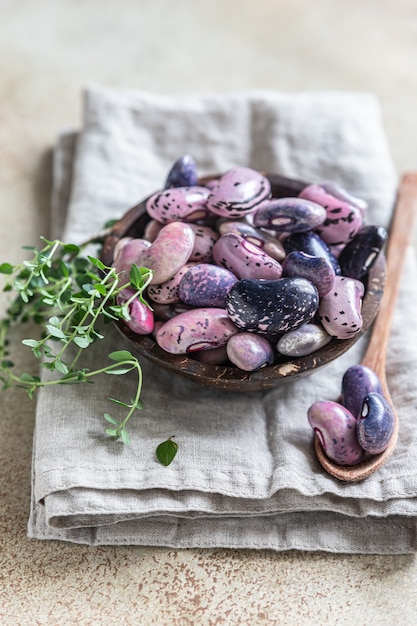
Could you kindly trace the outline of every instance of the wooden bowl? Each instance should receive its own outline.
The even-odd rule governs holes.
[[[362,307],[363,329],[350,339],[342,340],[334,338],[325,346],[309,355],[298,358],[279,356],[274,364],[253,372],[246,372],[232,365],[214,365],[203,363],[188,355],[175,355],[165,352],[157,345],[152,336],[141,336],[134,333],[121,321],[116,324],[119,330],[129,343],[132,349],[158,366],[173,373],[187,378],[205,386],[226,390],[245,392],[268,389],[310,374],[327,365],[349,350],[370,327],[379,309],[383,294],[386,276],[385,256],[381,253],[368,275],[365,294]],[[104,242],[100,259],[107,265],[112,265],[114,248],[119,239],[126,236],[139,237],[143,235],[145,225],[150,219],[146,212],[146,198],[128,211],[114,226]],[[270,181],[273,197],[282,197],[297,196],[308,183],[272,174],[265,174]],[[217,176],[201,178],[199,184],[203,185]]]

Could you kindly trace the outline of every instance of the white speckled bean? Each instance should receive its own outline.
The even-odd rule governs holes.
[[[310,354],[323,347],[331,341],[331,336],[319,325],[307,323],[297,329],[284,334],[279,340],[277,344],[277,350],[282,354],[289,356],[298,357]]]

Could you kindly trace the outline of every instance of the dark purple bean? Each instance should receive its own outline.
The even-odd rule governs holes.
[[[370,393],[375,392],[382,394],[382,390],[380,381],[374,371],[367,367],[362,365],[355,365],[346,370],[342,380],[342,402],[347,409],[357,418],[361,411],[364,398]]]
[[[338,258],[342,274],[346,276],[358,279],[362,279],[369,271],[377,259],[384,245],[387,238],[387,231],[381,226],[370,225],[362,228],[348,244],[344,248],[341,252]]]
[[[245,279],[240,280],[232,287],[226,299],[226,308],[231,319],[241,329],[266,335],[271,335],[288,332],[297,328],[311,320],[317,310],[319,302],[319,297],[316,289],[312,283],[304,278],[286,278],[275,280],[267,280]]]
[[[362,448],[373,455],[383,452],[387,447],[393,433],[394,427],[394,415],[391,406],[383,395],[374,392],[367,395],[364,399],[361,412],[357,422],[357,434],[358,440]]]
[[[326,258],[334,268],[336,276],[341,274],[340,266],[336,258],[328,246],[319,235],[314,232],[308,231],[310,232],[298,233],[293,233],[283,240],[283,244],[287,254],[293,251],[297,250],[313,256]]]
[[[191,155],[185,154],[178,159],[173,165],[167,176],[164,187],[164,189],[183,187],[196,186],[198,178],[197,171],[197,166],[195,160]]]

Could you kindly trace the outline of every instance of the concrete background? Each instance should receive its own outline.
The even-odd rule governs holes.
[[[93,83],[159,92],[222,91],[261,88],[289,91],[335,89],[369,91],[379,96],[386,130],[398,173],[417,168],[417,3],[413,0],[185,0],[100,0],[0,0],[0,205],[1,261],[18,262],[22,256],[21,245],[35,243],[47,232],[50,185],[50,161],[48,152],[60,130],[79,126],[82,88]],[[0,623],[9,625],[44,624],[298,624],[414,624],[417,616],[417,562],[413,556],[391,557],[212,550],[180,551],[137,547],[99,548],[29,541],[26,535],[30,488],[31,442],[35,405],[19,391],[7,391],[0,399],[0,579],[4,579],[0,599]],[[13,357],[22,371],[30,368],[30,357],[19,347]],[[3,312],[6,301],[2,293],[0,304]]]

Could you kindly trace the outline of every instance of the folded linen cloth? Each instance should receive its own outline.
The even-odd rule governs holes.
[[[33,454],[33,488],[28,533],[31,538],[61,540],[90,544],[127,544],[182,547],[216,547],[318,550],[333,552],[396,554],[417,550],[417,393],[414,376],[417,366],[417,329],[409,323],[417,307],[415,256],[410,247],[394,321],[388,357],[388,381],[400,418],[400,436],[395,454],[379,472],[360,484],[344,484],[326,474],[316,460],[306,416],[308,407],[316,400],[337,398],[344,370],[361,360],[366,337],[340,359],[309,377],[264,392],[236,393],[207,389],[155,367],[143,359],[143,409],[130,423],[131,448],[105,438],[102,414],[109,409],[107,397],[130,397],[132,381],[127,377],[106,377],[92,385],[42,390],[38,398]],[[107,219],[118,216],[150,192],[160,188],[173,161],[185,152],[195,156],[202,176],[241,164],[315,182],[331,178],[370,202],[368,222],[387,225],[395,197],[396,177],[383,130],[378,103],[371,94],[326,92],[286,94],[273,92],[255,92],[214,95],[165,96],[95,87],[86,90],[82,132],[62,134],[55,152],[52,228],[65,240],[79,242],[94,234]],[[85,355],[87,368],[103,360],[110,351],[127,346],[111,327],[104,339]],[[178,455],[169,467],[160,466],[155,457],[156,445],[172,435],[179,444]]]

